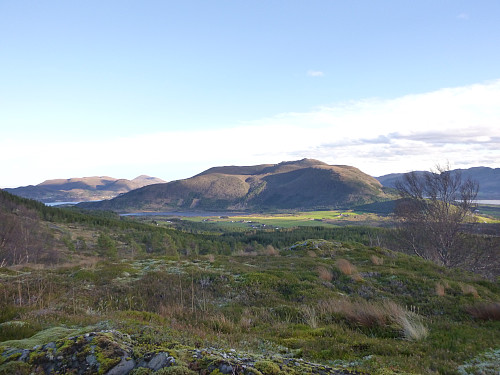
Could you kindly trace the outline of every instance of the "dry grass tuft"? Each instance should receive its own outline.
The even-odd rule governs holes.
[[[308,256],[314,258],[318,257],[317,256],[317,255],[313,250],[309,250],[307,253]]]
[[[333,274],[332,271],[322,266],[319,266],[317,270],[318,270],[319,278],[324,281],[329,282],[331,282],[333,278]]]
[[[500,321],[500,302],[492,302],[488,303],[483,303],[468,307],[466,310],[469,314],[475,318],[483,320],[489,320]]]
[[[335,264],[338,269],[345,275],[351,275],[358,272],[355,266],[350,263],[347,259],[338,259]]]
[[[366,301],[359,301],[353,302],[346,298],[336,300],[330,300],[321,302],[317,308],[321,316],[332,314],[342,316],[351,322],[366,327],[387,326],[394,324],[398,326],[404,338],[410,340],[421,340],[428,336],[428,330],[424,325],[421,317],[413,312],[409,311],[397,304],[391,301],[385,301],[381,303],[373,303]]]
[[[467,295],[471,295],[475,298],[479,298],[479,295],[476,288],[474,286],[467,284],[463,284],[463,282],[460,286],[463,293],[463,294]]]
[[[303,316],[304,321],[312,328],[314,329],[318,327],[318,318],[316,310],[313,306],[305,305],[301,307],[301,311]]]
[[[334,300],[322,301],[319,305],[319,309],[322,315],[328,315],[333,314],[343,316],[349,321],[366,327],[381,326],[388,324],[388,317],[384,310],[378,305],[364,301],[353,302],[346,298],[343,298],[338,300]]]
[[[277,250],[271,245],[267,245],[265,249],[263,250],[263,254],[267,256],[278,256],[280,255],[278,250]]]
[[[370,258],[373,265],[377,265],[378,266],[383,265],[384,261],[384,259],[376,256],[377,255],[372,255],[371,258]]]
[[[435,286],[435,291],[436,295],[441,297],[446,295],[445,287],[442,283],[438,282],[437,282]]]

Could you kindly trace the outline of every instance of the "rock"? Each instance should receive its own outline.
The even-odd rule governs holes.
[[[219,367],[219,371],[223,374],[232,374],[233,372],[233,366],[232,366],[228,364],[222,363]]]
[[[126,375],[135,368],[136,362],[132,359],[126,360],[128,359],[122,358],[121,362],[119,363],[105,374],[110,375]]]
[[[159,352],[161,353],[156,354],[149,362],[146,366],[154,371],[156,371],[164,367],[169,366],[171,365],[171,361],[172,357],[169,357],[168,353],[164,352]]]
[[[91,366],[98,365],[98,363],[97,359],[95,355],[87,355],[86,358],[86,363]]]

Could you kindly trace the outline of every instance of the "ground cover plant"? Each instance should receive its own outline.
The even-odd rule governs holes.
[[[500,293],[500,286],[471,274],[441,268],[420,259],[378,248],[321,240],[311,240],[295,244],[272,255],[213,255],[177,257],[156,256],[97,261],[93,266],[43,270],[26,269],[17,271],[1,268],[2,296],[1,346],[28,349],[45,344],[32,334],[54,328],[96,332],[104,328],[130,335],[136,342],[138,351],[154,351],[164,347],[212,348],[242,351],[271,356],[276,364],[290,357],[340,368],[376,373],[390,369],[396,373],[457,373],[459,367],[498,344],[500,324],[494,312]],[[435,293],[436,282],[444,285],[445,293]],[[74,330],[66,334],[74,337]]]
[[[82,371],[88,373],[159,373],[212,374],[227,373],[280,374],[333,373],[404,374],[472,374],[478,367],[495,374],[500,328],[498,309],[500,286],[498,279],[490,279],[456,268],[443,268],[431,262],[378,246],[386,229],[359,227],[313,227],[231,232],[165,228],[153,222],[144,223],[103,215],[95,217],[69,212],[49,212],[52,221],[42,221],[61,255],[59,262],[52,264],[17,263],[0,268],[0,374]]]

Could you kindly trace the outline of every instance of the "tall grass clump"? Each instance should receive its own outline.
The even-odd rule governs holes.
[[[346,259],[341,258],[337,260],[335,264],[338,269],[345,275],[349,276],[355,281],[362,281],[363,279],[359,273],[356,267]]]
[[[322,280],[327,282],[331,282],[333,278],[333,274],[332,271],[322,266],[319,266],[317,270],[319,275],[319,278]]]
[[[483,303],[468,307],[465,310],[472,316],[477,319],[485,320],[489,320],[500,321],[500,302],[492,302],[488,303]]]
[[[384,259],[375,255],[372,255],[370,258],[372,264],[378,266],[383,265],[384,261]]]
[[[335,263],[336,267],[345,275],[349,275],[348,276],[352,275],[357,272],[357,268],[353,265],[346,259],[340,258],[342,259],[338,259]]]
[[[475,298],[479,298],[479,295],[477,290],[474,286],[467,284],[461,283],[460,285],[461,291],[462,289],[463,294],[467,295],[471,295]]]
[[[322,301],[318,307],[321,317],[327,321],[330,315],[343,317],[348,321],[357,325],[368,328],[397,326],[401,334],[405,339],[418,341],[424,339],[428,334],[428,330],[423,323],[423,319],[416,313],[409,311],[392,301],[385,301],[377,303],[362,300],[353,302],[346,298],[341,299]]]
[[[385,307],[390,315],[392,321],[399,326],[402,334],[405,339],[413,341],[417,341],[425,339],[429,333],[427,327],[423,323],[422,317],[415,313],[407,310],[393,302],[388,302]]]
[[[313,306],[305,305],[301,307],[301,311],[305,322],[312,328],[314,329],[318,327],[319,320],[318,317],[316,310]]]
[[[435,286],[435,291],[436,295],[441,297],[445,296],[446,293],[445,288],[443,284],[439,282],[437,282]]]

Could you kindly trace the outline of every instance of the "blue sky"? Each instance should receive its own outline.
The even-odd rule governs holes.
[[[46,179],[106,175],[119,178],[132,178],[143,173],[169,180],[186,178],[214,165],[250,165],[311,157],[333,164],[349,164],[373,175],[432,168],[436,163],[449,162],[452,167],[500,166],[500,1],[487,1],[367,1],[200,1],[44,1],[0,0],[0,162],[2,169],[0,188],[40,183]]]

